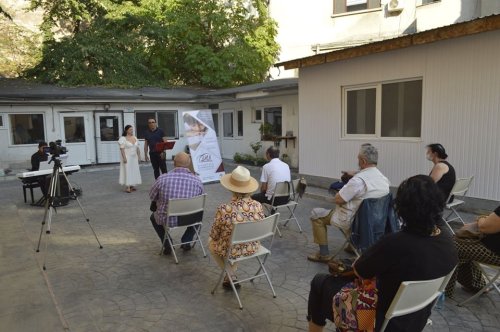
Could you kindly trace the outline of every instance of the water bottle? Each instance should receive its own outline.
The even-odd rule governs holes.
[[[443,293],[439,295],[437,299],[436,306],[435,306],[437,310],[441,310],[444,306],[445,298],[445,294]]]

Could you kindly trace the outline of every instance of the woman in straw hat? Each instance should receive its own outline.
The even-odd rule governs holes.
[[[239,165],[231,174],[227,174],[222,177],[220,181],[223,187],[232,192],[232,197],[230,202],[221,204],[217,209],[213,224],[210,232],[209,243],[209,248],[214,259],[222,269],[224,265],[224,258],[226,257],[231,238],[233,227],[233,223],[237,222],[261,220],[265,218],[264,212],[261,204],[249,196],[258,189],[258,184],[257,180],[250,176],[249,170]],[[254,241],[233,246],[230,253],[231,258],[236,258],[242,256],[251,255],[259,249],[259,242]],[[230,266],[231,277],[235,282],[237,279],[235,274],[236,268],[236,264]],[[226,274],[222,287],[231,289],[230,283]],[[239,283],[235,286],[239,288]]]

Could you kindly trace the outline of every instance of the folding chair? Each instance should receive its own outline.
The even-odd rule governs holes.
[[[233,224],[233,228],[230,246],[228,248],[222,271],[218,281],[210,294],[214,295],[216,289],[223,279],[226,274],[239,304],[239,308],[243,309],[238,293],[235,287],[236,284],[239,284],[245,281],[251,281],[259,277],[265,276],[275,299],[276,294],[267,271],[264,266],[267,256],[271,254],[270,249],[279,217],[279,212],[260,221],[249,221]],[[256,258],[259,264],[259,268],[254,276],[240,280],[236,282],[232,280],[228,265],[250,259]],[[247,256],[243,256],[233,259],[230,258],[231,248],[235,245],[248,242],[257,241],[261,241],[271,236],[271,241],[269,245],[269,249],[265,248],[261,243],[258,251],[251,255]]]
[[[450,195],[447,199],[447,202],[445,206],[446,209],[450,210],[449,214],[445,218],[443,215],[442,219],[451,231],[453,235],[454,233],[452,228],[448,223],[452,221],[459,220],[464,224],[465,224],[464,220],[460,216],[457,211],[457,207],[465,203],[464,201],[456,198],[456,196],[465,196],[472,182],[474,177],[473,176],[469,178],[461,178],[457,179],[450,193]],[[454,197],[452,202],[448,203],[451,197]],[[451,219],[449,218],[453,215],[456,215]]]
[[[207,194],[203,194],[191,198],[173,199],[169,199],[167,211],[167,217],[178,216],[176,217],[192,215],[199,213],[198,218],[193,218],[192,222],[187,223],[183,225],[179,225],[175,227],[164,226],[165,230],[165,234],[160,254],[161,256],[167,242],[174,256],[176,264],[178,264],[177,256],[175,252],[174,247],[193,243],[193,248],[197,241],[199,242],[203,252],[204,257],[207,257],[200,235],[201,228],[204,208],[205,208],[206,198]],[[172,230],[179,229],[185,229],[190,226],[194,227],[195,232],[195,236],[192,241],[178,243],[174,244],[170,234]]]
[[[497,283],[500,277],[500,266],[497,266],[476,262],[475,263],[480,270],[483,275],[488,281],[485,286],[472,296],[466,300],[458,304],[459,307],[475,299],[492,287],[500,294],[500,289]],[[492,274],[488,273],[492,271]]]
[[[286,208],[289,213],[288,219],[281,219],[277,225],[276,229],[280,237],[282,237],[281,231],[279,229],[279,223],[284,221],[283,226],[285,228],[290,220],[294,220],[299,228],[299,232],[302,233],[302,229],[299,222],[294,213],[298,205],[298,201],[301,196],[296,193],[296,189],[299,184],[299,178],[290,182],[281,182],[277,183],[274,192],[273,196],[271,200],[271,204],[264,203],[263,205],[266,209],[269,214],[273,213],[273,211],[279,211]],[[287,203],[279,205],[275,205],[275,198],[289,197],[289,201]]]
[[[406,281],[402,282],[390,306],[385,315],[385,319],[379,332],[383,332],[392,318],[414,313],[424,308],[436,300],[441,293],[440,289],[441,289],[447,276],[443,276],[432,280],[418,281]]]

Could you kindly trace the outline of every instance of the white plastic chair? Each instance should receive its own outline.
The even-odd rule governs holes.
[[[444,282],[448,275],[433,280],[417,281],[406,281],[402,282],[390,306],[385,315],[385,319],[379,332],[383,332],[392,318],[414,313],[424,308],[436,300],[438,296],[443,292],[439,291],[443,288]]]
[[[176,264],[178,264],[177,256],[175,252],[174,247],[193,243],[193,248],[197,241],[199,242],[205,258],[207,256],[200,235],[202,220],[202,214],[199,220],[195,219],[191,223],[174,227],[164,226],[165,230],[165,234],[160,254],[161,256],[167,242],[174,256]],[[173,199],[169,199],[167,211],[167,218],[173,216],[186,216],[201,212],[203,212],[206,204],[206,194],[202,194],[191,198]],[[174,244],[170,234],[172,230],[179,229],[184,229],[193,226],[196,234],[192,241],[178,243]]]
[[[251,281],[264,275],[272,291],[274,299],[276,295],[270,278],[264,266],[267,256],[271,254],[272,239],[274,238],[274,234],[279,217],[279,213],[277,213],[259,221],[254,221],[238,222],[234,223],[230,245],[228,248],[226,256],[224,260],[224,266],[218,281],[211,292],[212,296],[223,279],[224,275],[227,275],[233,291],[238,301],[240,310],[244,308],[243,307],[237,291],[234,285],[247,281]],[[234,282],[231,277],[231,274],[228,268],[229,264],[243,261],[254,258],[258,260],[259,266],[257,273],[251,277]],[[265,248],[261,243],[258,251],[251,255],[247,256],[243,256],[233,259],[230,258],[231,248],[235,245],[255,241],[261,241],[268,238],[271,238],[269,249]]]
[[[473,295],[466,300],[457,305],[461,306],[475,299],[492,287],[500,294],[500,289],[498,284],[497,286],[497,281],[500,277],[500,266],[497,266],[476,262],[475,263],[480,270],[483,275],[488,281],[485,286]]]
[[[300,196],[297,192],[297,187],[299,184],[300,179],[297,179],[290,182],[281,182],[277,183],[274,192],[273,196],[271,200],[271,204],[264,203],[263,205],[266,209],[268,213],[272,213],[272,211],[277,211],[279,212],[286,208],[289,214],[288,218],[279,220],[276,230],[281,238],[282,236],[279,228],[279,224],[283,222],[283,227],[286,227],[289,221],[294,220],[298,227],[300,233],[302,233],[302,229],[299,222],[294,213],[297,207]],[[282,197],[289,197],[289,201],[287,203],[275,206],[274,202],[276,198],[280,198]]]
[[[474,177],[473,176],[468,178],[461,178],[457,179],[451,191],[446,203],[445,208],[450,211],[448,215],[442,218],[445,223],[454,235],[454,232],[452,228],[449,224],[451,221],[460,220],[464,225],[465,223],[462,218],[458,213],[456,209],[461,205],[465,203],[464,201],[456,198],[456,196],[465,196],[472,182]],[[452,202],[448,203],[452,195],[454,198]],[[454,217],[450,219],[451,215],[455,215]]]

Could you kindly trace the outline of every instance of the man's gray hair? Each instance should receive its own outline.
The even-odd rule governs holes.
[[[378,151],[375,147],[368,143],[364,143],[366,144],[362,144],[360,150],[359,154],[370,164],[375,164],[375,166],[378,162]]]

